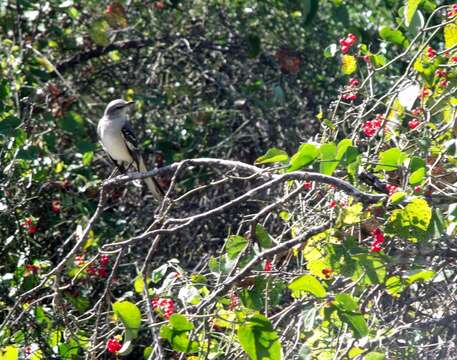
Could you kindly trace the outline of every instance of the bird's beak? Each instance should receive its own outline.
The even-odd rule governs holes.
[[[129,106],[135,104],[135,102],[133,101],[128,101],[125,106]]]

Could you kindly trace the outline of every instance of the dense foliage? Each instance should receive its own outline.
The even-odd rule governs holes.
[[[181,0],[157,1],[15,1],[0,2],[0,237],[0,359],[148,358],[153,359],[325,359],[452,358],[455,351],[456,314],[457,150],[457,96],[457,3],[436,0],[318,1]],[[108,101],[117,98],[136,101],[131,120],[154,175],[168,194],[162,204],[155,203],[138,181],[144,174],[111,175],[112,165],[97,143],[96,126]]]

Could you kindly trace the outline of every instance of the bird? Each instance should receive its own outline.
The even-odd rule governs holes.
[[[147,172],[144,160],[138,148],[138,144],[133,130],[128,121],[128,113],[131,106],[134,105],[134,101],[126,101],[122,99],[117,99],[108,103],[103,116],[99,121],[97,128],[97,133],[102,146],[105,151],[113,162],[123,174],[133,165],[136,170],[140,172]],[[161,202],[164,196],[164,192],[154,177],[149,177],[144,180],[150,192],[157,201]]]

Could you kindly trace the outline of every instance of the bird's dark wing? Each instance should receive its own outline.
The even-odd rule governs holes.
[[[121,132],[125,141],[130,154],[134,160],[138,169],[139,159],[138,143],[135,135],[133,129],[127,121],[121,130]]]
[[[368,172],[363,172],[358,175],[360,181],[370,186],[383,193],[384,193],[388,194],[389,192],[386,188],[386,183],[373,174]]]

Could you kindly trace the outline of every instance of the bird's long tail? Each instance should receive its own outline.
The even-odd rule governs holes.
[[[143,178],[150,192],[157,201],[159,202],[163,201],[164,193],[162,189],[154,177]],[[143,158],[140,155],[139,159],[138,170],[140,172],[146,172],[148,171],[145,165]]]

